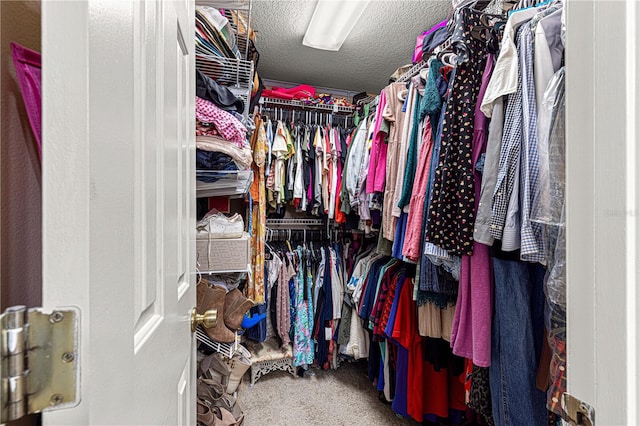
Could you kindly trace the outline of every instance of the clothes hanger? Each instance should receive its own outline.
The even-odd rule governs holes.
[[[445,65],[454,68],[457,66],[456,61],[457,55],[456,55],[452,52],[446,52],[441,56],[440,61]]]

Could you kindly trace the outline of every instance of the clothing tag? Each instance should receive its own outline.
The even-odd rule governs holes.
[[[332,335],[333,335],[331,327],[325,327],[325,340],[329,341],[330,340],[332,339]]]

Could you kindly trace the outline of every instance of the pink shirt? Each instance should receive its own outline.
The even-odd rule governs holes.
[[[427,186],[429,180],[431,159],[433,151],[433,142],[432,131],[430,120],[426,119],[422,145],[420,151],[415,180],[410,201],[403,250],[403,255],[410,261],[417,262],[421,254],[423,219]]]
[[[366,185],[366,193],[383,192],[385,187],[386,171],[387,147],[385,140],[387,133],[380,130],[381,124],[384,119],[383,114],[386,104],[386,95],[384,89],[380,94],[379,103],[377,107],[375,124],[369,164]]]

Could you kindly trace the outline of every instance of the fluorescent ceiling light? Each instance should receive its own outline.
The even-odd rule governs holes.
[[[318,0],[315,10],[302,42],[306,46],[318,49],[334,51],[338,51],[341,47],[347,37],[354,27],[369,2],[360,0]]]

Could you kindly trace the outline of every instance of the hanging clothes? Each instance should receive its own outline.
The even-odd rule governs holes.
[[[382,91],[379,96],[378,106],[376,112],[375,123],[373,131],[373,138],[370,153],[371,159],[368,166],[367,174],[366,193],[371,194],[375,192],[384,192],[386,175],[387,153],[388,145],[384,142],[388,134],[388,129],[383,124],[384,120],[383,115],[387,103],[385,91]]]
[[[456,355],[471,359],[476,366],[487,367],[491,364],[491,330],[486,326],[492,322],[493,287],[492,276],[493,278],[492,265],[489,255],[489,247],[474,241],[473,256],[462,255],[459,290],[451,338],[453,351]],[[492,74],[494,62],[493,55],[489,55],[486,66],[475,112],[474,133],[472,161],[476,166],[474,170],[475,208],[478,209],[481,196],[482,171],[478,166],[481,156],[487,151],[488,129],[488,120],[480,110],[481,102]]]
[[[389,122],[389,131],[387,151],[387,161],[385,185],[383,204],[382,229],[382,237],[389,241],[393,241],[397,221],[397,217],[392,214],[393,210],[393,202],[395,195],[398,165],[400,160],[401,134],[405,119],[405,115],[402,110],[408,92],[403,83],[393,83],[385,88],[387,103],[383,112],[383,118]]]
[[[251,239],[252,261],[251,263],[253,279],[247,289],[247,296],[252,299],[258,304],[264,303],[265,299],[264,286],[265,237],[266,233],[266,198],[265,175],[265,167],[267,147],[267,142],[266,135],[261,117],[258,114],[255,118],[256,129],[253,134],[251,144],[254,155],[253,172],[254,170],[253,179],[250,189],[251,199],[256,205],[252,210],[252,222]]]
[[[301,262],[295,281],[295,304],[296,310],[295,333],[293,351],[293,366],[312,365],[315,351],[314,342],[311,337],[312,331],[314,327],[313,320],[313,301],[310,297],[312,290],[312,282],[313,278],[310,268],[310,260],[304,250],[300,247],[297,247],[297,254]]]
[[[291,314],[290,316],[291,299],[289,289],[289,280],[295,275],[295,271],[285,255],[282,264],[278,282],[276,307],[277,323],[277,331],[282,341],[282,345],[288,345],[290,342],[289,334],[291,326]]]
[[[472,254],[475,194],[473,180],[472,148],[473,134],[473,115],[487,55],[486,44],[471,36],[471,29],[480,23],[481,14],[469,8],[464,8],[460,10],[452,41],[460,49],[459,58],[445,115],[442,131],[440,159],[437,167],[433,190],[432,202],[430,206],[427,233],[428,240],[455,255]]]

